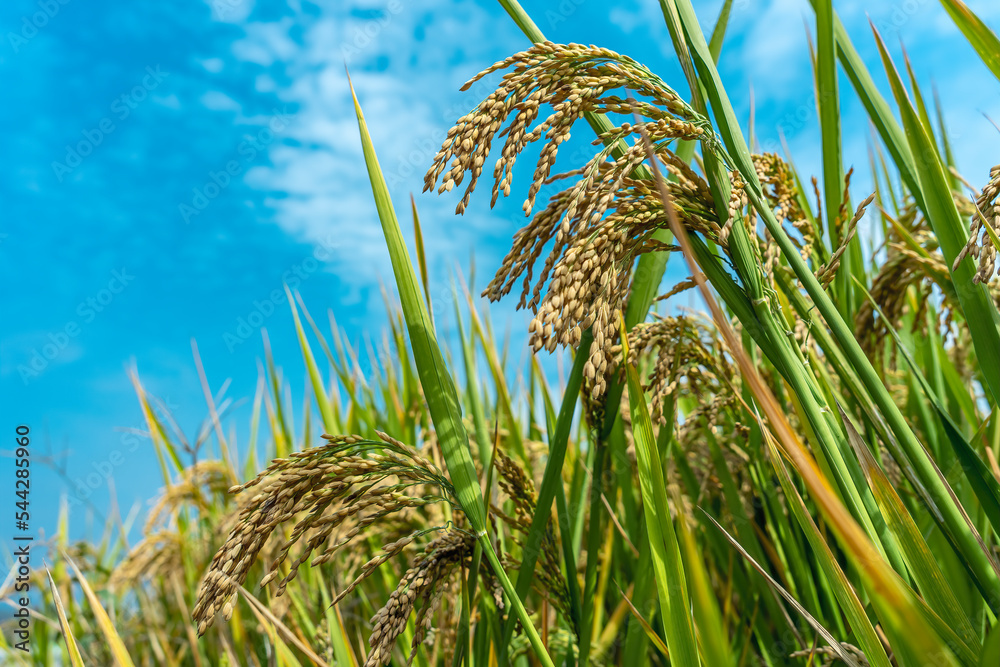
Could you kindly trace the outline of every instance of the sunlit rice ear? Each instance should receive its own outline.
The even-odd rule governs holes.
[[[653,241],[652,235],[666,226],[661,207],[646,182],[633,173],[647,159],[647,150],[637,138],[640,131],[652,136],[658,156],[674,178],[669,187],[682,206],[684,222],[725,247],[725,233],[718,223],[707,183],[672,152],[680,140],[714,140],[710,125],[657,76],[633,60],[605,49],[545,42],[495,65],[476,78],[507,69],[499,88],[453,126],[425,179],[425,190],[443,179],[439,192],[448,191],[468,174],[470,179],[457,212],[464,213],[496,136],[507,137],[494,169],[493,204],[501,192],[509,195],[513,164],[529,143],[544,142],[523,209],[529,216],[543,187],[561,180],[571,180],[568,187],[551,195],[548,206],[515,235],[513,246],[483,295],[498,301],[523,277],[519,306],[533,310],[529,343],[535,351],[578,346],[584,330],[592,327],[594,340],[585,371],[594,398],[604,394],[614,361],[613,349],[627,304],[635,257],[647,252],[671,249]],[[600,135],[601,148],[582,166],[552,177],[557,154],[575,122],[589,113],[604,117],[630,112],[634,108],[643,116],[634,123],[624,123]],[[620,88],[646,97],[650,101],[632,102],[612,92]],[[538,275],[534,267],[551,244]],[[535,124],[546,105],[553,111]],[[613,154],[619,146],[626,146],[617,157]]]

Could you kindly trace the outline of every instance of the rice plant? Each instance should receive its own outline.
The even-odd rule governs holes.
[[[214,398],[200,438],[213,441],[219,460],[185,460],[185,439],[135,377],[136,391],[164,470],[164,492],[147,519],[140,544],[127,545],[125,525],[96,545],[68,543],[68,517],[54,541],[36,652],[27,658],[0,641],[9,664],[232,665],[703,665],[1000,666],[998,531],[1000,527],[1000,282],[997,267],[1000,173],[959,175],[939,109],[929,108],[907,61],[902,76],[877,31],[872,32],[894,97],[883,98],[828,1],[815,0],[815,72],[824,172],[807,180],[788,155],[753,154],[716,69],[731,3],[707,39],[689,0],[659,3],[686,80],[669,84],[644,65],[603,47],[549,42],[515,0],[500,2],[533,45],[471,78],[502,73],[498,87],[457,121],[425,174],[425,189],[453,199],[463,215],[492,158],[491,201],[522,195],[528,219],[480,296],[528,310],[531,359],[512,382],[508,350],[497,343],[482,301],[456,284],[458,342],[446,346],[430,317],[420,223],[413,205],[418,275],[400,226],[359,101],[353,98],[365,160],[398,294],[389,300],[390,326],[368,372],[333,320],[326,334],[299,299],[289,298],[309,382],[300,424],[291,423],[286,389],[269,351],[254,399],[250,441],[238,449],[267,455],[234,462]],[[869,154],[875,191],[860,191],[841,150],[840,95],[858,95],[879,138]],[[1000,40],[959,0],[942,0],[949,14],[999,80]],[[586,124],[594,131],[593,154],[577,165],[558,160],[561,143]],[[541,145],[526,192],[514,192],[513,174],[532,143]],[[563,353],[573,362],[563,385],[555,387],[540,358]],[[689,312],[669,308],[671,297],[697,289],[706,309]],[[690,279],[663,285],[668,256],[688,266]],[[863,219],[876,220],[873,248],[858,238]],[[543,203],[536,199],[552,183],[561,187]],[[853,90],[837,90],[842,70]]]

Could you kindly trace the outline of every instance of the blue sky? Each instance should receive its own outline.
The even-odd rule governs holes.
[[[134,433],[145,428],[126,369],[134,363],[147,390],[166,402],[189,437],[207,414],[190,344],[196,339],[213,392],[230,380],[227,397],[252,399],[262,347],[259,327],[240,328],[240,320],[262,321],[296,398],[297,423],[304,380],[287,304],[270,309],[271,294],[289,282],[318,317],[330,308],[351,340],[380,335],[384,319],[379,281],[392,278],[364,171],[344,67],[349,67],[398,207],[404,211],[410,191],[417,194],[432,272],[432,295],[448,296],[452,274],[475,254],[480,283],[496,267],[523,218],[518,197],[488,210],[488,197],[476,197],[462,219],[452,215],[457,198],[420,195],[423,174],[451,122],[486,95],[458,92],[468,77],[528,44],[496,3],[451,0],[335,2],[224,0],[178,3],[83,0],[9,0],[0,7],[0,83],[6,93],[0,123],[5,162],[0,171],[0,274],[3,316],[0,368],[4,407],[1,428],[9,451],[16,423],[32,427],[34,456],[57,456],[69,481],[41,465],[33,467],[33,530],[52,534],[59,496],[79,497],[78,481],[99,480],[86,499],[103,513],[113,496],[124,510],[145,505],[162,483],[150,442]],[[902,39],[923,85],[937,84],[961,169],[973,183],[981,183],[1000,154],[1000,136],[983,114],[1000,120],[1000,89],[935,0],[863,2],[834,2],[865,60],[879,72],[868,15],[898,54]],[[738,111],[748,119],[752,88],[758,138],[765,147],[774,146],[782,129],[803,175],[819,173],[819,145],[805,31],[812,19],[807,0],[736,0],[720,68]],[[656,0],[610,3],[593,0],[550,0],[524,3],[550,40],[599,44],[634,57],[682,87]],[[859,167],[854,192],[867,192],[867,125],[846,82],[842,83],[846,163]],[[506,301],[492,309],[498,327],[521,331],[527,318]],[[998,31],[1000,18],[993,0],[970,0],[968,4]],[[706,30],[713,24],[722,1],[696,2]],[[71,517],[78,535],[88,530],[85,505]],[[245,434],[246,404],[232,413],[238,432]],[[6,456],[0,463],[4,489],[13,470]],[[447,326],[447,308],[436,315]]]

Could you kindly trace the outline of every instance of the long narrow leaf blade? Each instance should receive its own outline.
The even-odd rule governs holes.
[[[908,568],[929,606],[944,622],[939,630],[955,634],[952,647],[965,664],[973,664],[981,649],[981,645],[968,617],[955,596],[949,582],[942,572],[913,519],[905,507],[842,407],[837,404],[851,445],[859,459],[876,499],[891,530],[896,534],[906,559]]]
[[[101,633],[105,640],[112,655],[120,667],[135,667],[124,643],[114,627],[108,615],[96,594],[73,560],[67,556],[63,556],[73,571],[82,590],[89,603]]]
[[[873,28],[881,57],[901,114],[912,154],[921,158],[915,161],[918,184],[924,204],[923,208],[938,240],[947,265],[951,267],[965,244],[968,234],[957,209],[946,174],[935,145],[912,105],[881,36]],[[1000,402],[1000,315],[985,286],[973,281],[975,272],[973,260],[968,257],[952,269],[952,279],[973,340],[979,364],[995,402]]]
[[[636,368],[629,362],[627,336],[622,325],[621,337],[626,374],[633,433],[650,547],[652,551],[654,572],[660,600],[661,614],[672,664],[678,667],[699,667],[699,661],[683,563],[667,500],[665,481],[650,418]]]
[[[547,667],[551,666],[552,662],[520,599],[501,565],[493,545],[488,537],[486,509],[472,457],[468,435],[464,426],[456,387],[436,339],[418,279],[415,274],[360,105],[352,85],[351,90],[358,122],[365,160],[379,217],[388,248],[405,321],[420,381],[439,443],[459,502],[488,558],[527,634],[537,658]]]
[[[941,3],[992,73],[1000,80],[1000,41],[995,33],[961,0],[941,0]]]
[[[53,579],[51,572],[46,567],[46,573],[57,612],[60,628],[61,628],[69,657],[70,664],[74,667],[82,667],[84,665],[80,651],[68,621],[62,600],[57,587]]]

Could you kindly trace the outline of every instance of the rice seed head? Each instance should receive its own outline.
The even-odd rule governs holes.
[[[492,515],[513,529],[512,540],[522,548],[526,548],[526,540],[537,508],[535,485],[523,467],[504,453],[499,453],[495,462],[498,484],[502,493],[513,509],[513,513],[504,510],[506,503],[500,498],[490,506]],[[542,539],[541,548],[536,564],[534,584],[537,591],[570,618],[568,585],[561,571],[558,544],[550,525]],[[504,554],[503,563],[517,569],[522,565],[509,554]]]
[[[645,388],[651,395],[652,419],[662,425],[667,424],[661,408],[668,397],[675,397],[680,390],[697,398],[719,393],[729,394],[729,389],[724,384],[734,382],[737,375],[714,328],[694,317],[682,315],[674,317],[657,316],[655,321],[637,324],[628,334],[629,352],[640,361],[640,367],[650,366]],[[615,345],[616,362],[621,363],[621,345]]]
[[[775,153],[765,153],[752,155],[756,173],[761,183],[764,196],[779,223],[788,224],[797,231],[800,238],[791,235],[792,240],[798,247],[803,259],[809,259],[812,254],[815,241],[814,230],[799,202],[798,195],[798,187],[792,168]],[[764,255],[775,255],[770,245]],[[772,269],[768,269],[769,275]]]
[[[816,275],[818,281],[826,288],[833,281],[840,266],[840,262],[850,243],[856,236],[858,224],[863,217],[867,208],[874,200],[876,192],[873,192],[858,206],[853,216],[847,224],[847,233],[843,236],[840,244],[831,256],[830,261],[819,270]]]
[[[861,303],[856,314],[854,323],[855,335],[867,354],[876,358],[882,354],[890,338],[888,328],[899,329],[909,308],[908,294],[911,289],[915,291],[916,311],[912,313],[912,331],[925,331],[928,324],[925,314],[940,278],[947,280],[950,271],[928,222],[921,214],[913,200],[907,202],[895,221],[925,252],[917,252],[891,227],[885,243],[886,257],[873,279],[869,292],[884,314],[884,318],[876,316],[875,310],[867,299]],[[958,370],[965,368],[968,337],[950,335],[961,333],[958,323],[965,317],[955,294],[945,291],[940,306],[942,332],[954,342],[948,349]],[[962,215],[974,215],[975,204],[960,194],[955,194],[955,203]],[[1000,307],[1000,281],[982,281],[994,302]],[[983,242],[991,246],[991,241],[987,238]],[[959,321],[953,316],[960,313]],[[891,369],[894,361],[889,359]]]
[[[1000,192],[1000,164],[990,169],[990,180],[982,189],[975,203],[977,210],[972,213],[969,231],[969,240],[966,246],[961,250],[952,266],[953,271],[968,256],[977,260],[977,270],[973,278],[973,283],[987,283],[1000,274],[996,266],[997,250],[987,230],[986,225],[995,233],[1000,233],[1000,204],[997,200],[997,196]]]
[[[507,70],[499,87],[472,111],[456,122],[425,178],[425,189],[452,190],[468,174],[469,180],[456,212],[464,212],[495,138],[506,137],[493,171],[493,200],[509,194],[514,162],[530,142],[544,142],[522,210],[530,217],[542,187],[572,177],[576,182],[550,197],[548,205],[515,235],[513,246],[483,294],[495,301],[508,294],[519,279],[523,285],[518,308],[530,308],[535,315],[529,326],[529,342],[535,352],[579,345],[584,329],[593,328],[594,340],[586,366],[587,381],[595,398],[603,393],[614,361],[612,353],[629,292],[634,257],[653,250],[674,249],[651,239],[653,232],[666,226],[666,216],[649,182],[636,179],[632,172],[649,157],[639,135],[646,133],[672,178],[670,187],[685,224],[725,246],[707,183],[670,150],[676,141],[700,139],[717,144],[710,125],[657,76],[629,58],[599,47],[542,43],[494,65],[472,81],[496,71]],[[642,117],[637,123],[626,122],[603,134],[595,143],[603,144],[583,167],[551,176],[561,144],[568,138],[572,125],[586,114],[634,114]],[[609,93],[622,87],[643,100],[635,101]],[[534,269],[548,245],[552,245],[537,276]],[[612,150],[622,139],[626,146],[616,157]],[[552,112],[539,121],[542,107]]]
[[[238,494],[251,496],[243,504],[227,539],[216,554],[202,582],[192,616],[197,621],[199,634],[203,634],[211,625],[218,610],[231,615],[231,604],[271,535],[287,522],[295,523],[278,550],[260,586],[277,582],[276,596],[280,596],[295,577],[301,564],[312,558],[312,565],[324,564],[370,526],[386,517],[450,501],[455,493],[449,481],[435,465],[409,447],[381,432],[379,440],[368,440],[358,436],[326,436],[328,444],[276,459],[254,479],[233,489]],[[338,601],[387,559],[402,551],[420,533],[386,544],[382,553],[363,565],[361,575],[338,597]],[[278,581],[279,572],[291,549],[304,539],[302,554],[291,563],[287,573]]]
[[[419,646],[429,637],[433,615],[449,586],[451,576],[470,559],[476,541],[472,534],[459,530],[447,530],[428,544],[403,576],[387,602],[376,613],[371,620],[373,628],[369,638],[370,651],[364,667],[378,667],[389,664],[396,639],[405,630],[408,620],[418,606],[415,631],[406,665],[412,664]]]

